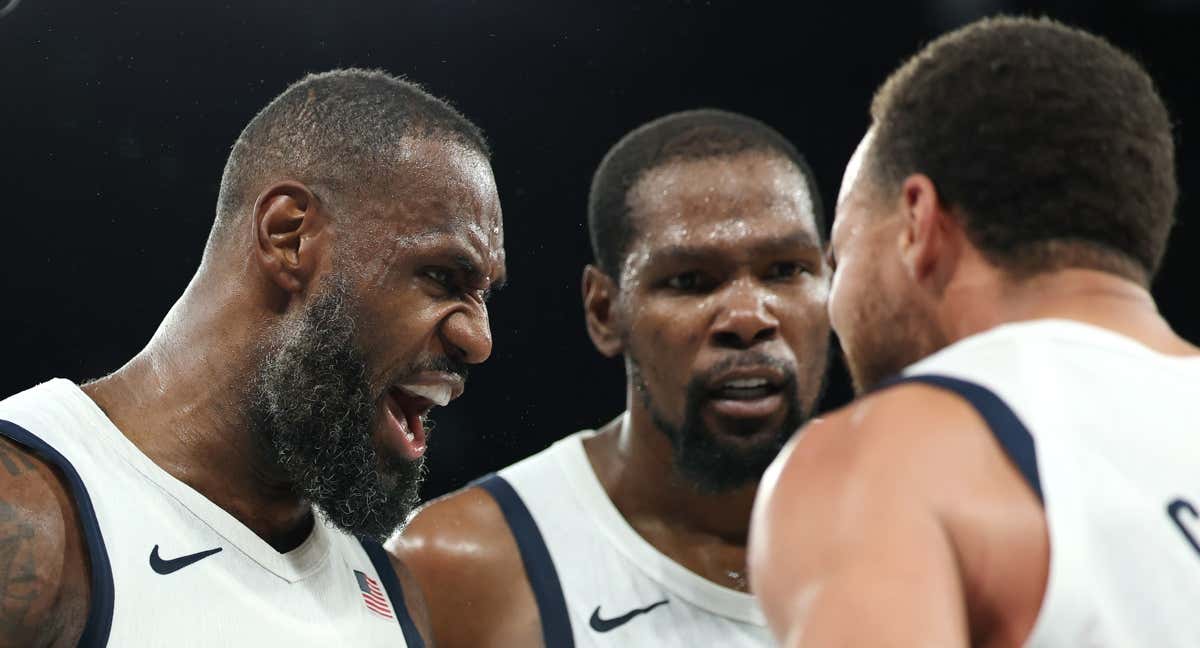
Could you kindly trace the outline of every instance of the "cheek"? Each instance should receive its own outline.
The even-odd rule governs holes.
[[[844,337],[855,318],[853,306],[857,300],[856,292],[858,288],[856,274],[857,268],[851,263],[846,262],[839,266],[833,277],[828,304],[828,311],[829,321],[833,329],[839,336]]]
[[[435,303],[418,290],[394,290],[384,293],[375,293],[369,306],[365,306],[362,313],[360,330],[363,334],[368,347],[364,350],[371,354],[378,354],[386,360],[399,360],[406,363],[411,362],[416,354],[435,332],[442,312]]]
[[[695,308],[664,305],[655,305],[642,308],[631,321],[630,335],[633,348],[637,350],[636,356],[646,373],[663,374],[674,374],[685,370],[693,359],[704,338],[703,318],[699,316],[699,310]]]

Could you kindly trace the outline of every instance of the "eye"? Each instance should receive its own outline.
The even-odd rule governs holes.
[[[435,267],[429,267],[422,270],[422,274],[427,278],[431,280],[442,288],[448,291],[453,292],[457,290],[453,272],[445,268]]]
[[[793,262],[779,262],[771,265],[768,272],[768,278],[773,279],[785,279],[793,277],[806,270],[799,263]]]
[[[671,277],[667,280],[666,285],[672,289],[685,292],[692,292],[697,290],[701,287],[703,279],[699,273],[694,271],[679,274]]]

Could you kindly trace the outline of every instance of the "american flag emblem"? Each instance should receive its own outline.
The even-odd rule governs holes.
[[[381,617],[389,619],[394,618],[389,602],[378,581],[357,570],[353,570],[365,605],[373,613]]]

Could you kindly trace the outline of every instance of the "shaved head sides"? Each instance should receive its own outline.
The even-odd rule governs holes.
[[[629,192],[646,172],[672,162],[734,155],[749,151],[764,151],[777,154],[797,167],[807,182],[819,233],[823,228],[819,192],[808,164],[793,144],[777,131],[764,123],[743,115],[715,109],[699,109],[674,113],[652,121],[632,131],[615,144],[603,159],[594,175],[589,197],[588,218],[591,241],[596,263],[610,277],[619,280],[620,267],[635,229],[630,217]]]
[[[222,176],[216,218],[209,242],[209,251],[223,242],[266,185],[285,178],[305,183],[338,213],[356,208],[385,192],[384,179],[395,175],[395,167],[406,159],[407,139],[434,138],[458,142],[489,157],[490,151],[481,130],[446,101],[432,96],[417,84],[378,70],[342,69],[307,76],[288,87],[251,120],[233,145]]]

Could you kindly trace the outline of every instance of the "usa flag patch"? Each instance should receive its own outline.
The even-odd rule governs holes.
[[[365,605],[373,613],[383,618],[390,619],[394,618],[389,602],[378,581],[357,570],[353,570]]]

